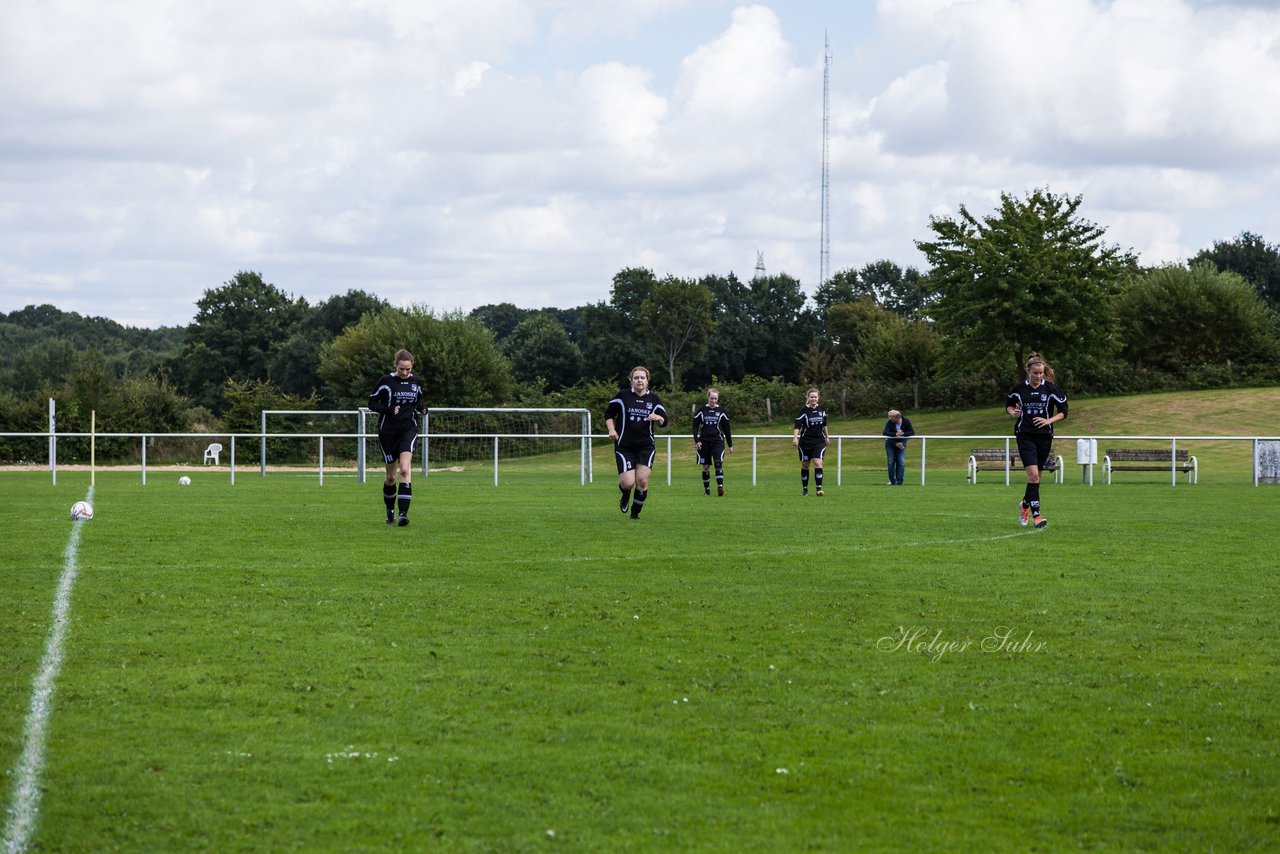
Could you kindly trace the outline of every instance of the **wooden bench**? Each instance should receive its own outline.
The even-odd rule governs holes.
[[[1107,449],[1102,462],[1106,483],[1111,484],[1111,471],[1128,471],[1181,472],[1187,474],[1187,483],[1198,483],[1198,463],[1196,457],[1185,450],[1177,450],[1175,459],[1171,449]]]
[[[976,484],[978,471],[993,471],[1020,470],[1022,466],[1017,448],[1010,446],[1007,457],[1005,448],[978,448],[972,449],[967,465],[967,482]],[[1054,474],[1055,482],[1061,483],[1063,478],[1062,456],[1054,455],[1043,470]]]

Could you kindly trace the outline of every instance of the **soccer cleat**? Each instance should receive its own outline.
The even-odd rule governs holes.
[[[723,486],[719,486],[718,488],[717,486],[717,492],[718,496],[722,497],[724,494],[724,488]]]
[[[1036,514],[1033,519],[1034,527],[1038,529],[1043,528],[1047,525],[1047,519],[1041,515]]]
[[[401,528],[409,525],[409,519],[407,514],[401,513],[398,518],[398,524]]]
[[[391,525],[395,524],[395,516],[393,510],[386,510],[386,524]]]
[[[807,496],[808,494],[808,489],[803,487],[802,492],[802,496]]]
[[[622,513],[627,513],[629,509],[629,501],[630,497],[629,494],[624,494],[620,499],[619,508]]]
[[[1028,524],[1030,513],[1030,508],[1025,501],[1020,501],[1019,508],[1019,521],[1020,525],[1025,526]]]
[[[816,490],[816,496],[819,497],[823,497],[824,493],[822,488],[818,487]]]
[[[705,495],[710,496],[711,492],[709,487],[705,488],[704,489],[704,493]]]

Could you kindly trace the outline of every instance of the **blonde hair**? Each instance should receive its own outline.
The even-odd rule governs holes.
[[[393,365],[403,361],[414,362],[414,358],[411,352],[406,349],[399,349],[395,355]]]
[[[808,395],[814,393],[818,393],[820,397],[820,392],[818,388],[814,387],[808,389],[805,394],[807,400]]]
[[[1025,373],[1029,376],[1030,370],[1033,365],[1038,364],[1043,365],[1045,370],[1045,379],[1051,382],[1055,381],[1055,375],[1053,369],[1041,355],[1037,351],[1032,351],[1029,355],[1025,364]]]
[[[637,365],[630,370],[628,374],[628,380],[632,377],[636,371],[644,371],[647,380],[651,380],[651,374],[648,368],[642,365]]]

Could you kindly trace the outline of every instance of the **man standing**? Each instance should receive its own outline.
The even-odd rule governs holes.
[[[885,437],[885,445],[888,469],[889,485],[903,485],[905,468],[905,451],[907,440],[914,432],[911,422],[895,409],[890,409],[887,414],[887,420],[882,432]]]

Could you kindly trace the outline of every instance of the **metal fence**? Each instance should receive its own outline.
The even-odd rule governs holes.
[[[53,483],[57,484],[59,440],[131,439],[138,441],[141,483],[147,484],[149,444],[160,439],[226,440],[227,470],[232,485],[236,480],[238,443],[258,443],[258,473],[264,477],[268,474],[266,442],[277,440],[296,440],[316,443],[315,474],[321,485],[327,473],[354,473],[361,483],[367,478],[365,443],[376,438],[376,434],[329,433],[69,433],[0,433],[0,439],[48,439],[48,468]],[[1253,486],[1280,480],[1280,439],[1275,437],[1241,436],[1055,436],[1055,442],[1075,451],[1063,459],[1055,476],[1062,483],[1064,469],[1074,463],[1080,466],[1083,484],[1094,485],[1094,468],[1104,463],[1097,450],[1104,442],[1116,445],[1138,443],[1167,445],[1170,453],[1169,484],[1178,486],[1177,452],[1195,443],[1249,443]],[[499,484],[503,441],[565,439],[579,442],[577,467],[582,485],[593,482],[592,445],[608,438],[600,435],[566,434],[424,434],[418,455],[423,476],[430,476],[430,444],[432,440],[457,439],[491,443],[494,486]],[[918,470],[921,487],[928,483],[930,443],[977,442],[1005,449],[1004,484],[1009,485],[1016,469],[1009,463],[1017,444],[1010,435],[916,435],[910,438],[908,468]],[[842,485],[847,449],[857,447],[865,460],[868,443],[884,443],[885,437],[879,434],[844,434],[832,436],[827,461],[834,452],[835,484]],[[791,443],[792,434],[749,434],[736,437],[738,443],[750,442],[751,484],[757,484],[761,446],[770,443]],[[665,453],[666,482],[670,486],[675,461],[693,454],[676,452],[675,443],[691,442],[691,436],[668,434],[659,437],[658,448]],[[326,468],[326,444],[356,442],[354,472],[350,465]],[[967,454],[952,452],[950,456],[964,459]],[[90,451],[90,470],[97,467]],[[938,466],[951,472],[955,466]]]

